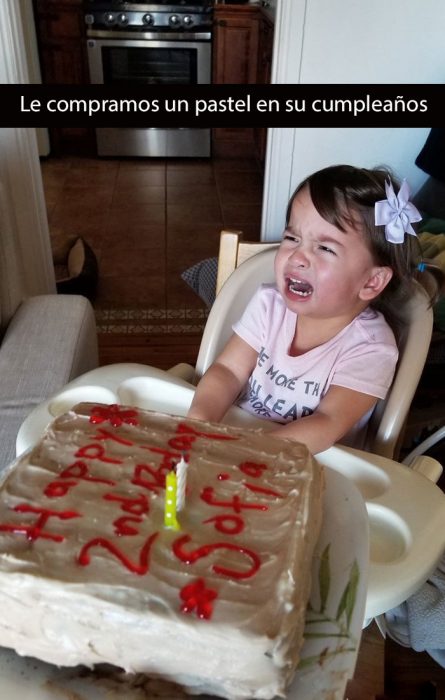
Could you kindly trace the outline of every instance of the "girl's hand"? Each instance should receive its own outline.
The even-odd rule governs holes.
[[[245,385],[255,365],[259,353],[234,333],[221,353],[204,375],[197,386],[193,400],[188,413],[188,417],[212,421],[220,421],[231,406]]]

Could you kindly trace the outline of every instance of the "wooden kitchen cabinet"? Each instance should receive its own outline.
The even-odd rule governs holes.
[[[273,48],[274,30],[274,25],[272,21],[264,15],[261,15],[259,26],[259,38],[257,84],[269,84],[271,80],[271,75]]]
[[[270,84],[271,80],[272,59],[273,53],[274,23],[262,13],[260,20],[259,31],[258,66],[257,84]],[[267,128],[254,128],[254,139],[257,157],[260,162],[264,164],[266,154],[267,136]]]
[[[62,0],[57,2],[49,0],[35,0],[35,14],[41,61],[41,68],[45,84],[82,84],[88,81],[88,74],[85,61],[84,14],[81,0]]]
[[[253,84],[257,83],[258,73],[259,26],[260,17],[257,6],[249,5],[224,5],[214,5],[213,53],[213,84]],[[239,128],[217,128],[212,131],[213,141],[213,155],[226,157],[239,156],[253,156],[255,151],[254,134],[253,129]]]
[[[213,58],[213,82],[217,84],[243,84],[257,83],[259,33],[259,15],[257,6],[244,6],[216,5],[214,9]]]
[[[34,12],[43,84],[52,85],[59,84],[76,85],[89,84],[89,77],[86,52],[84,13],[82,0],[34,0]],[[94,132],[87,128],[66,128],[50,127],[51,153],[57,155],[74,152],[94,153]]]
[[[213,56],[213,84],[270,84],[274,28],[273,22],[264,14],[258,5],[239,5],[217,4],[214,9]],[[213,130],[213,154],[229,157],[238,155],[245,156],[255,156],[264,164],[267,135],[267,129],[263,128],[248,129],[242,128],[219,128]]]

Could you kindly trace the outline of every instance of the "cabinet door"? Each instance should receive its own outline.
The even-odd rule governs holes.
[[[257,15],[252,13],[222,13],[215,13],[213,64],[213,82],[219,84],[251,84],[257,82],[258,52],[259,30]]]
[[[58,46],[42,46],[41,51],[42,73],[45,84],[83,84],[87,83],[83,62],[83,54],[80,46],[69,46],[65,45],[64,47]]]
[[[273,52],[274,25],[269,20],[263,17],[260,22],[259,39],[258,64],[257,84],[269,84],[271,79],[272,56]]]
[[[82,2],[78,0],[63,0],[56,2],[53,0],[36,0],[34,5],[38,31],[38,35],[42,42],[51,42],[62,43],[65,41],[76,41],[84,35],[84,13],[82,7]]]
[[[273,49],[274,27],[272,23],[264,17],[260,20],[258,63],[258,71],[257,80],[258,84],[269,84],[271,79],[271,73]],[[262,127],[254,128],[254,138],[257,156],[259,161],[264,165],[266,153],[267,137],[267,129]]]
[[[252,5],[240,5],[236,6],[216,5],[214,13],[213,56],[213,84],[253,84],[257,82],[259,37],[259,8]],[[214,155],[225,157],[254,157],[255,151],[253,128],[216,128],[212,130]]]
[[[84,16],[81,2],[77,0],[64,0],[60,2],[37,0],[35,7],[36,26],[39,45],[40,49],[42,77],[45,84],[84,84],[88,82],[88,77],[85,52],[86,48],[85,43]]]
[[[89,83],[88,69],[87,65],[84,15],[82,0],[34,0],[34,12],[39,49],[42,83],[49,85],[65,84],[70,85],[80,85]],[[81,152],[89,154],[95,151],[93,133],[90,128],[51,127],[50,131],[51,149],[53,154],[77,153]]]

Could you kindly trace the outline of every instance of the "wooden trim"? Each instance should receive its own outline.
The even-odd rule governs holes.
[[[297,129],[285,128],[270,128],[268,132],[263,201],[263,216],[261,230],[261,241],[278,241],[284,227],[285,213],[291,192],[295,137]],[[300,82],[300,71],[304,37],[304,30],[307,0],[281,0],[277,5],[272,63],[271,82],[278,84],[296,84]]]
[[[270,128],[268,132],[263,197],[263,214],[261,230],[261,240],[270,242],[279,240],[284,229],[286,211],[291,192],[292,180],[292,169],[294,153],[295,130],[288,128]]]

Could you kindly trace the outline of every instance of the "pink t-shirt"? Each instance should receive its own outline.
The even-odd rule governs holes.
[[[370,308],[365,310],[329,341],[297,357],[287,354],[293,339],[298,317],[294,312],[290,311],[274,285],[262,285],[257,291],[238,322],[233,325],[233,331],[258,352],[257,363],[244,391],[236,401],[239,406],[253,414],[282,423],[286,423],[313,413],[332,384],[338,385],[383,399],[391,385],[398,357],[398,351],[393,333],[382,314]],[[369,419],[370,411],[341,442],[358,446],[362,444],[363,428]]]

